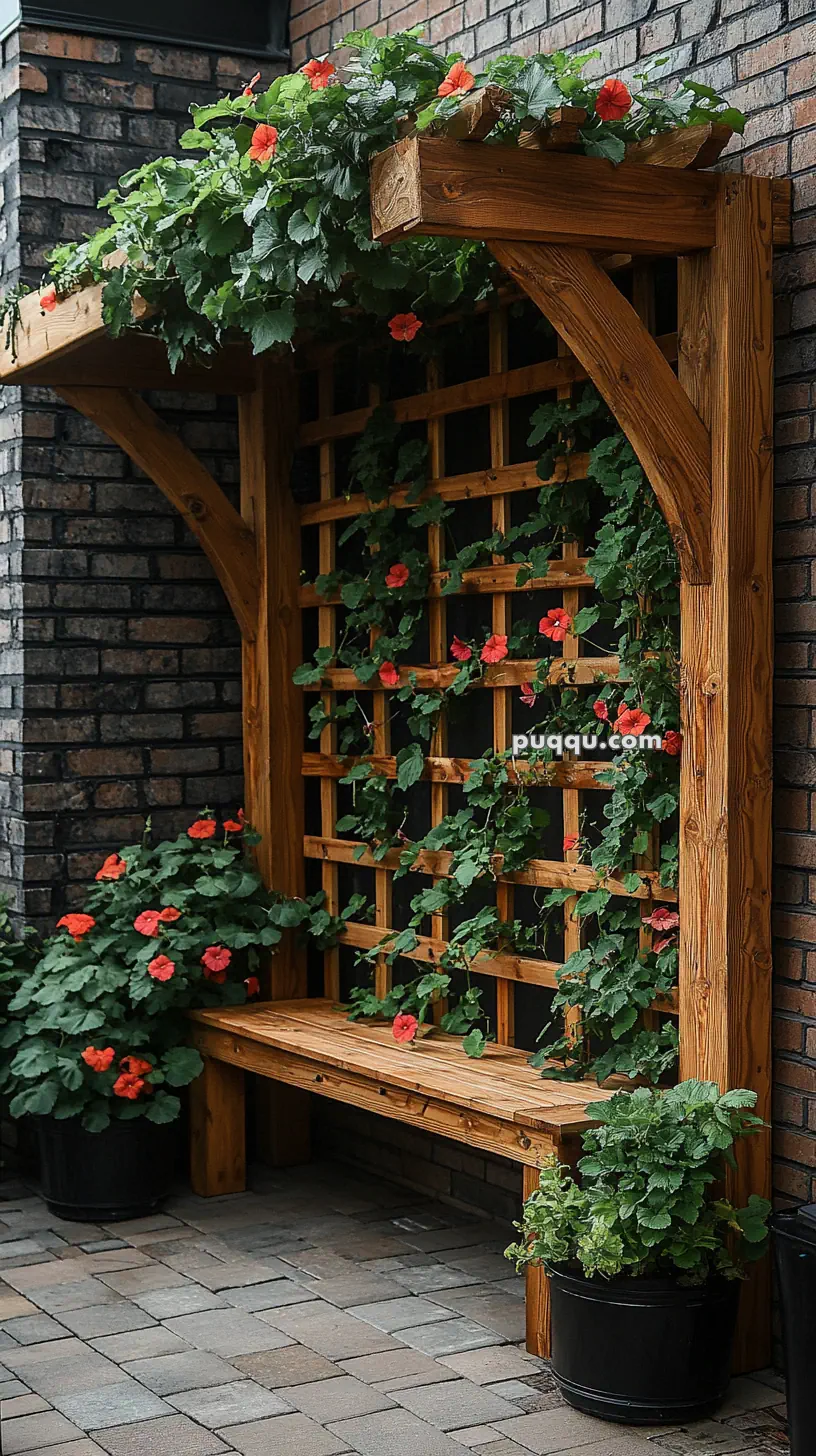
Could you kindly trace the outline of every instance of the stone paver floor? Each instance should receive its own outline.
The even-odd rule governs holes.
[[[0,1388],[3,1456],[338,1456],[348,1451],[363,1456],[496,1456],[573,1452],[586,1456],[714,1456],[735,1452],[785,1453],[783,1382],[772,1372],[735,1380],[717,1419],[680,1429],[621,1427],[584,1416],[563,1403],[545,1363],[524,1350],[523,1282],[499,1256],[512,1231],[335,1165],[258,1173],[250,1193],[208,1200],[181,1193],[155,1217],[101,1227],[56,1219],[28,1187],[0,1183]]]

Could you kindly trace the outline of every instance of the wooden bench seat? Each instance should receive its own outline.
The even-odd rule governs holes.
[[[571,1165],[580,1154],[579,1133],[589,1125],[586,1104],[612,1096],[591,1084],[545,1081],[528,1063],[528,1053],[491,1043],[478,1061],[465,1056],[460,1039],[433,1029],[410,1047],[395,1043],[390,1024],[348,1021],[345,1011],[329,1000],[310,999],[192,1012],[192,1042],[205,1058],[204,1072],[191,1089],[193,1190],[204,1196],[243,1190],[245,1182],[244,1073],[249,1072],[366,1109],[523,1164],[525,1196],[537,1186],[537,1168],[552,1153]],[[527,1299],[528,1346],[539,1354],[548,1348],[548,1301],[546,1280],[539,1270],[528,1272]]]

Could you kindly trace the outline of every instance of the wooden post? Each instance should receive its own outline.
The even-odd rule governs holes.
[[[731,175],[721,177],[716,210],[716,244],[709,254],[680,261],[680,377],[705,421],[710,416],[712,451],[712,585],[682,585],[684,747],[681,786],[681,861],[680,1018],[681,1076],[717,1081],[723,1089],[748,1086],[758,1093],[757,1113],[767,1119],[770,1112],[771,939],[770,935],[772,631],[772,188],[769,180]],[[769,1361],[769,1264],[764,1260],[744,1287],[735,1361],[737,1371],[763,1367]],[[770,1137],[766,1129],[738,1149],[738,1171],[729,1178],[728,1194],[737,1204],[770,1191]]]
[[[259,869],[267,885],[289,896],[303,896],[305,889],[303,849],[304,819],[301,764],[304,739],[302,690],[293,683],[292,674],[302,659],[300,609],[300,521],[289,483],[296,414],[293,373],[287,365],[261,365],[257,389],[239,399],[242,516],[254,531],[258,554],[259,616],[256,638],[243,646],[245,796],[247,816],[263,837],[257,852]],[[258,1082],[256,1088],[258,1151],[263,1159],[276,1167],[309,1159],[309,1094],[281,1084]],[[307,994],[305,951],[288,932],[273,957],[267,983],[272,1000],[299,998]]]
[[[191,1183],[193,1191],[200,1196],[212,1196],[242,1191],[245,1187],[246,1159],[245,1154],[245,1118],[244,1073],[239,1067],[205,1056],[203,1072],[190,1086],[191,1159]]]
[[[528,1352],[541,1358],[549,1358],[551,1350],[551,1314],[549,1280],[542,1266],[527,1266],[525,1277],[526,1283],[525,1305],[526,1321],[526,1347]],[[525,1201],[539,1186],[539,1168],[523,1165],[523,1197]]]

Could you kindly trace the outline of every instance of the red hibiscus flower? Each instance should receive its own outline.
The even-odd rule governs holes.
[[[260,994],[260,984],[259,979],[255,976],[246,977],[244,983],[247,989],[247,998]]]
[[[58,300],[57,299],[56,287],[53,283],[41,293],[39,301],[41,309],[45,312],[51,313],[56,309]]]
[[[113,1094],[119,1097],[134,1101],[138,1099],[140,1095],[147,1085],[144,1079],[132,1073],[121,1073],[113,1085]]]
[[[614,727],[616,732],[623,736],[639,736],[644,733],[651,720],[650,716],[641,709],[635,709],[627,708],[626,704],[622,702],[619,706],[617,718]]]
[[[92,916],[82,913],[70,913],[62,917],[57,923],[57,928],[65,928],[75,941],[79,942],[96,923]]]
[[[400,1043],[410,1043],[415,1040],[419,1025],[417,1018],[411,1014],[401,1013],[394,1018],[392,1026],[392,1033],[395,1040]]]
[[[574,850],[578,847],[579,841],[579,835],[572,834],[564,837],[563,842],[563,851],[566,853]]]
[[[150,1062],[132,1055],[127,1055],[121,1059],[119,1065],[122,1070],[131,1075],[142,1077],[153,1071],[153,1064]]]
[[[104,1049],[99,1049],[89,1045],[81,1054],[83,1060],[94,1072],[103,1072],[109,1069],[113,1061],[115,1053],[111,1046]]]
[[[257,72],[243,90],[242,94],[245,96],[252,96],[256,85],[261,77],[261,72]]]
[[[486,642],[481,650],[480,657],[485,664],[496,664],[508,655],[507,635],[501,634],[493,634]]]
[[[666,932],[676,929],[679,925],[679,915],[676,911],[672,911],[665,907],[661,906],[654,910],[651,916],[644,919],[643,923],[655,930]]]
[[[604,700],[598,699],[593,704],[593,710],[597,719],[607,722],[609,721],[609,712],[607,704]]]
[[[553,608],[539,621],[539,632],[554,641],[559,642],[564,640],[572,623],[572,617],[562,608]]]
[[[662,748],[665,753],[671,756],[680,756],[682,752],[683,742],[682,734],[674,730],[669,730],[663,734],[662,744]]]
[[[331,76],[336,73],[336,68],[329,60],[311,59],[302,69],[302,73],[309,78],[311,88],[313,91],[324,89],[328,84]]]
[[[158,913],[158,919],[160,923],[173,923],[181,918],[182,912],[173,906],[166,906]]]
[[[393,339],[397,341],[411,341],[423,325],[414,312],[408,312],[394,315],[389,322],[389,331]]]
[[[188,828],[187,833],[190,838],[197,840],[203,840],[212,838],[215,835],[216,827],[215,819],[198,819]]]
[[[410,574],[410,570],[404,563],[398,562],[391,566],[386,576],[385,581],[386,586],[390,589],[398,589],[404,586],[408,581]]]
[[[207,947],[201,959],[204,970],[205,978],[213,980],[218,984],[222,984],[226,978],[226,971],[231,961],[232,953],[228,948],[218,945]]]
[[[152,978],[161,982],[165,982],[172,978],[175,972],[175,963],[164,954],[160,954],[151,960],[148,966],[148,973]]]
[[[472,657],[472,648],[466,643],[461,640],[458,636],[454,635],[450,648],[451,656],[455,659],[462,662],[469,661]]]
[[[261,123],[255,127],[248,152],[250,159],[260,163],[271,161],[274,157],[278,140],[278,130],[274,127]]]
[[[229,833],[239,833],[243,831],[243,824],[239,821],[228,819],[229,820],[224,820],[223,825],[224,830]]]
[[[453,95],[462,95],[473,88],[476,79],[467,69],[463,61],[457,61],[451,67],[446,76],[439,86],[437,93],[439,97],[445,97]]]
[[[127,866],[125,861],[120,858],[118,854],[114,853],[107,857],[100,869],[96,872],[95,879],[98,881],[113,881],[117,880],[126,873]]]
[[[626,85],[619,80],[610,78],[605,81],[598,94],[595,105],[595,111],[602,121],[617,121],[626,116],[632,106],[632,97]]]
[[[534,707],[537,696],[532,687],[532,683],[525,682],[520,685],[520,698],[522,703],[528,707]]]
[[[391,687],[396,687],[399,683],[399,671],[393,662],[389,661],[384,661],[378,670],[378,675],[381,682],[384,686]]]
[[[156,910],[145,910],[140,913],[133,922],[133,926],[139,933],[148,937],[155,937],[158,933],[158,928],[160,920],[160,912]]]

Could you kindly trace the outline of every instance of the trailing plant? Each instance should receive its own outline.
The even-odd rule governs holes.
[[[760,1130],[762,1119],[745,1110],[755,1106],[756,1093],[741,1088],[721,1095],[716,1084],[689,1080],[663,1092],[642,1088],[587,1107],[587,1114],[600,1125],[583,1134],[584,1157],[579,1161],[580,1183],[553,1156],[541,1170],[539,1188],[526,1200],[519,1229],[522,1238],[505,1251],[518,1267],[541,1262],[580,1270],[588,1278],[673,1276],[682,1284],[698,1285],[713,1277],[742,1278],[745,1264],[762,1256],[767,1249],[769,1201],[752,1194],[745,1208],[736,1209],[720,1191],[726,1166],[735,1167],[733,1143]]]

